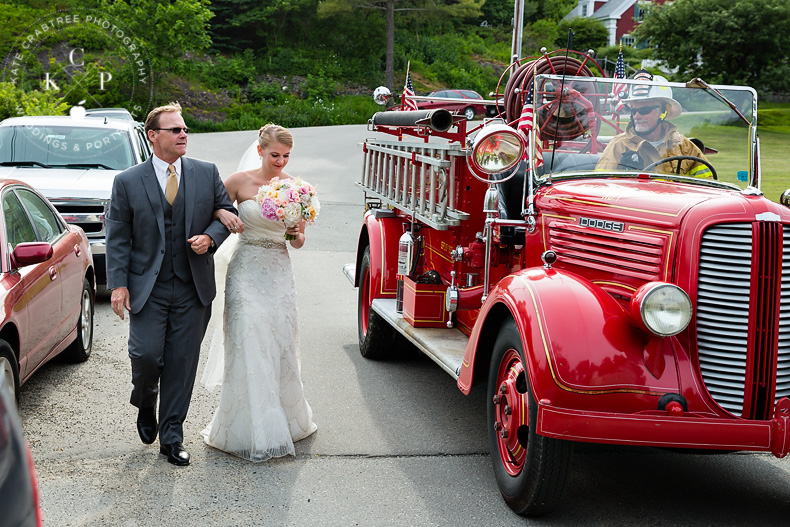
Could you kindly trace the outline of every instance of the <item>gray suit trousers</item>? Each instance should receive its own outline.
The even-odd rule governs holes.
[[[159,437],[161,445],[183,441],[183,424],[187,416],[199,360],[200,347],[210,318],[211,306],[204,306],[200,301],[194,284],[174,277],[170,280],[156,283],[146,303],[138,313],[130,314],[129,355],[131,360],[133,388],[130,403],[140,409],[155,406],[161,380],[162,390],[159,409]]]

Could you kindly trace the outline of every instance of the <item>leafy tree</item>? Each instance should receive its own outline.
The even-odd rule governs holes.
[[[549,20],[558,21],[568,14],[577,4],[577,0],[525,0],[525,21],[531,22],[535,22],[539,20]]]
[[[476,17],[480,15],[480,9],[485,0],[321,0],[319,6],[319,15],[325,16],[358,9],[365,9],[384,10],[386,18],[386,48],[385,71],[385,83],[390,89],[394,89],[394,53],[395,31],[395,12],[416,12],[440,14],[449,17]]]
[[[649,8],[644,20],[635,33],[638,38],[646,40],[655,47],[654,55],[667,63],[670,68],[677,68],[676,78],[683,79],[698,76],[711,83],[746,84],[761,90],[786,91],[790,88],[790,70],[788,49],[784,40],[790,32],[790,3],[786,0],[676,0],[675,2]]]
[[[217,49],[237,51],[249,48],[269,48],[278,44],[282,36],[290,32],[301,20],[314,18],[317,0],[212,0],[209,7],[215,16],[211,23],[211,33],[214,45]]]
[[[486,0],[481,10],[483,19],[490,25],[495,26],[512,26],[512,22],[514,13],[514,0]]]
[[[606,45],[608,40],[608,31],[605,25],[601,21],[587,17],[577,17],[570,20],[561,20],[558,25],[558,28],[561,38],[555,42],[558,47],[565,47],[567,44],[568,29],[572,29],[574,34],[573,39],[573,49],[580,51],[586,51],[589,49],[597,49]]]
[[[102,0],[102,8],[109,16],[121,21],[130,34],[134,35],[148,56],[156,73],[163,74],[181,61],[186,53],[201,52],[210,46],[211,40],[208,30],[208,24],[213,15],[208,8],[209,0]]]

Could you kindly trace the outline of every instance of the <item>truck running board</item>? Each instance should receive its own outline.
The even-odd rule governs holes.
[[[401,313],[396,312],[396,299],[374,299],[371,305],[372,309],[402,334],[420,350],[440,366],[456,380],[459,375],[468,339],[464,333],[455,328],[415,328],[405,320]]]

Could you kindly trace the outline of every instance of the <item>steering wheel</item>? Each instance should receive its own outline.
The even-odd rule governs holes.
[[[714,180],[717,180],[717,172],[711,163],[706,160],[699,157],[688,155],[679,155],[677,156],[665,157],[643,168],[643,170],[647,171],[661,164],[677,160],[692,160],[703,164],[710,169]],[[681,163],[678,163],[674,173],[679,174]]]

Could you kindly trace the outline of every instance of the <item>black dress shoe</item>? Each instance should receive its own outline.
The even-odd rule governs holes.
[[[185,466],[190,464],[190,457],[188,452],[183,447],[182,442],[176,442],[171,444],[164,444],[160,446],[160,452],[166,456],[169,463],[180,466]]]
[[[140,438],[144,444],[152,444],[156,438],[158,429],[158,424],[156,418],[155,407],[150,407],[148,408],[140,408],[139,411],[137,421],[137,427]]]

